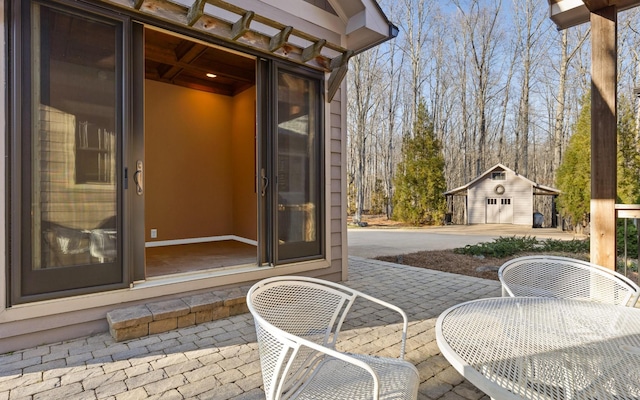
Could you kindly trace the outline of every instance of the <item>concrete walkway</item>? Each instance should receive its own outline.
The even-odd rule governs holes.
[[[35,399],[67,400],[104,399],[121,400],[144,399],[264,399],[258,352],[253,321],[249,313],[225,319],[133,340],[117,343],[106,333],[94,336],[32,348],[0,356],[0,400]],[[349,258],[349,280],[344,284],[395,304],[407,311],[410,321],[406,358],[418,368],[421,378],[419,399],[475,400],[488,398],[460,376],[441,355],[436,344],[434,327],[438,315],[448,307],[467,300],[501,295],[498,282],[354,257]],[[344,350],[389,356],[398,354],[398,346],[387,348],[386,343],[395,343],[400,327],[398,321],[390,320],[388,313],[379,311],[367,304],[356,304],[346,325],[338,347]]]

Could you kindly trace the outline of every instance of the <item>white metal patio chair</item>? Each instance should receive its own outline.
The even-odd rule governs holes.
[[[360,292],[332,282],[307,277],[283,276],[263,280],[255,284],[247,293],[247,305],[255,320],[265,392],[267,400],[290,399],[416,399],[419,382],[418,371],[410,362],[403,360],[408,323],[407,316],[400,308]],[[404,321],[398,359],[339,352],[335,347],[345,317],[358,297],[365,299],[398,312]]]
[[[502,285],[502,295],[514,297],[519,296],[552,297],[570,299],[582,299],[624,306],[634,307],[640,295],[640,287],[623,275],[589,262],[563,257],[541,255],[521,257],[505,262],[500,268],[498,272],[499,279]]]

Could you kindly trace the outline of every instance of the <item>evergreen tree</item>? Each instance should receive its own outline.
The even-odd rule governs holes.
[[[558,208],[562,215],[569,218],[573,225],[586,222],[586,217],[590,210],[591,142],[591,114],[590,93],[583,100],[581,112],[574,128],[574,132],[571,137],[562,162],[557,171],[556,184],[558,189],[562,192],[558,199]]]
[[[446,210],[446,203],[443,193],[447,190],[444,175],[444,160],[441,143],[436,137],[434,130],[433,123],[429,120],[425,104],[421,101],[419,105],[412,137],[404,137],[402,151],[402,160],[399,164],[395,181],[394,206],[393,214],[396,219],[416,225],[425,224],[441,224]]]
[[[633,105],[629,99],[621,96],[619,104],[618,141],[618,185],[617,193],[620,203],[629,204],[636,204],[640,202],[640,156],[638,138],[638,131],[635,120]]]

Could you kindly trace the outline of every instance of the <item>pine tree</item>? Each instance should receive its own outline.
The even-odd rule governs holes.
[[[444,175],[444,158],[442,154],[442,146],[435,134],[433,124],[429,119],[424,102],[421,101],[419,105],[412,137],[404,137],[402,151],[402,160],[398,165],[395,183],[396,188],[393,199],[394,205],[393,215],[396,219],[416,225],[425,224],[442,224],[446,208],[446,203],[443,193],[447,190]]]
[[[618,201],[625,204],[636,204],[640,202],[640,156],[638,138],[638,131],[636,125],[633,104],[625,97],[621,97],[619,104],[618,141],[618,187],[617,192],[619,199]]]
[[[570,222],[574,225],[586,223],[586,217],[590,210],[591,143],[591,112],[590,95],[588,94],[584,99],[579,117],[574,128],[574,132],[571,137],[562,162],[557,171],[556,184],[561,193],[558,199],[558,208],[562,215],[570,218]]]

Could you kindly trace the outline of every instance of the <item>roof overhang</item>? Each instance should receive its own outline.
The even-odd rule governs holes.
[[[346,74],[349,58],[396,36],[399,29],[389,22],[376,0],[328,0],[339,16],[321,15],[322,11],[305,12],[302,7],[314,7],[303,2],[294,7],[286,0],[98,0],[125,8],[134,13],[157,18],[196,32],[201,35],[212,36],[239,46],[246,47],[316,69],[331,73],[328,80],[326,101],[331,101]],[[322,19],[324,26],[317,24],[317,19]]]
[[[551,187],[539,184],[536,183],[533,187],[534,191],[533,194],[536,195],[557,195],[561,194],[561,190]]]
[[[616,6],[618,11],[623,11],[640,5],[640,0],[552,0],[548,0],[550,7],[550,19],[557,25],[558,29],[564,29],[585,23],[590,21],[590,13],[609,6]]]
[[[380,7],[376,0],[328,0],[332,3],[334,8],[346,22],[346,36],[347,40],[346,45],[348,49],[353,50],[355,54],[359,53],[397,36],[398,32],[398,28],[390,22]]]

